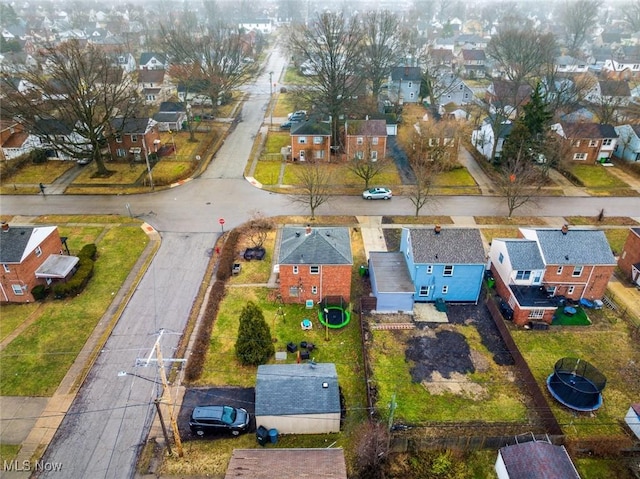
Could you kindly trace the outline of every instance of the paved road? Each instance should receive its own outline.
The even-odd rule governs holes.
[[[271,194],[253,187],[241,176],[253,143],[263,121],[269,96],[269,71],[274,72],[277,79],[285,64],[285,58],[276,50],[269,59],[264,72],[248,90],[250,97],[242,112],[243,120],[226,140],[209,169],[200,177],[178,188],[144,195],[128,196],[2,196],[3,215],[82,214],[132,214],[142,217],[162,235],[162,245],[87,379],[44,457],[45,461],[63,463],[63,471],[46,473],[42,477],[65,477],[120,478],[133,476],[137,453],[147,435],[153,415],[151,403],[156,394],[155,368],[136,368],[136,358],[149,355],[159,330],[181,332],[206,268],[208,250],[214,243],[220,230],[218,218],[225,217],[225,227],[231,228],[243,222],[257,210],[267,215],[308,214],[281,195]],[[540,216],[597,215],[604,207],[606,215],[637,216],[640,211],[640,198],[599,198],[553,197],[540,199],[538,203],[518,211],[519,215],[530,214]],[[425,215],[475,216],[502,215],[506,212],[504,199],[489,196],[477,197],[438,197],[421,211]],[[381,215],[412,215],[414,208],[409,199],[398,197],[388,202],[366,202],[357,197],[336,197],[319,209],[318,214]],[[163,334],[162,347],[165,357],[170,357],[179,335]],[[118,371],[131,372],[151,379],[147,381],[136,376],[118,377]]]

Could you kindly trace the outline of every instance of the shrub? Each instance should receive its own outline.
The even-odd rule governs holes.
[[[235,253],[239,238],[241,233],[239,229],[235,229],[230,231],[224,244],[222,250],[216,274],[216,278],[221,281],[226,281],[230,276],[232,272],[233,264],[236,258],[236,253]]]
[[[94,261],[97,255],[97,248],[95,244],[88,244],[83,247],[78,255],[79,261],[78,266],[73,276],[67,281],[63,283],[59,283],[54,286],[53,290],[55,298],[60,299],[79,294],[85,287],[93,275],[94,265]]]
[[[97,247],[95,244],[91,243],[84,246],[83,247],[78,254],[78,256],[82,261],[82,258],[86,258],[95,261],[97,257]]]
[[[39,301],[44,300],[48,293],[48,290],[46,286],[42,284],[38,285],[36,285],[31,291],[32,296],[33,296],[36,301]]]
[[[265,320],[261,309],[252,302],[248,302],[241,312],[239,322],[238,337],[235,346],[236,355],[239,361],[244,365],[251,365],[255,366],[266,363],[275,351],[269,328]]]

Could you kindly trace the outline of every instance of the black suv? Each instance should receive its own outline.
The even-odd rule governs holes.
[[[245,251],[243,256],[245,260],[249,261],[253,259],[261,260],[264,259],[266,252],[265,248],[261,247],[255,247],[251,248],[247,248]]]
[[[228,432],[235,436],[248,431],[250,426],[250,415],[244,408],[237,408],[226,405],[209,405],[203,406],[195,407],[190,417],[189,426],[192,433],[202,437],[205,433]]]

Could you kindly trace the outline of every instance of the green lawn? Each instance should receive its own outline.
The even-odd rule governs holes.
[[[586,188],[628,188],[628,185],[616,177],[610,174],[607,168],[600,165],[573,165],[571,171],[576,177],[580,179]]]
[[[139,226],[89,227],[81,230],[60,228],[61,235],[76,233],[68,238],[72,255],[83,244],[94,241],[99,234],[103,234],[98,243],[98,258],[95,265],[94,274],[85,291],[73,298],[62,300],[48,300],[40,305],[36,312],[38,318],[0,352],[2,371],[0,378],[0,394],[12,396],[49,396],[54,392],[95,327],[107,310],[113,298],[113,292],[118,290],[148,242],[147,236]],[[33,305],[26,305],[20,320],[14,311],[10,316],[15,327],[28,319],[33,309]],[[2,306],[3,324],[5,307]]]

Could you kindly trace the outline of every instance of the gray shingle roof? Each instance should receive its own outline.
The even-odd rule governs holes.
[[[561,229],[540,229],[532,230],[537,237],[543,259],[547,265],[615,265],[616,261],[603,231],[599,230],[575,229],[569,228],[565,235]],[[525,238],[529,236],[525,232]]]
[[[8,230],[4,230],[0,231],[0,263],[7,264],[19,264],[23,259],[27,255],[37,247],[47,237],[56,229],[52,226],[42,227],[22,227],[10,226]]]
[[[329,264],[353,264],[350,240],[349,229],[342,227],[311,227],[311,234],[306,234],[306,227],[284,227],[281,233],[280,248],[278,260],[278,264],[310,264],[314,265]]]
[[[479,229],[442,228],[437,235],[433,229],[410,229],[411,243],[413,254],[414,262],[418,264],[485,264],[485,253]]]
[[[504,241],[511,263],[512,268],[515,270],[541,270],[546,267],[542,258],[536,242],[531,240],[519,239],[507,239],[502,241]]]
[[[369,258],[371,266],[375,273],[376,282],[378,291],[382,293],[415,293],[415,287],[412,281],[404,258],[404,254],[400,252],[370,252]]]
[[[304,135],[327,136],[331,136],[331,127],[330,123],[322,121],[318,121],[314,119],[311,119],[297,123],[292,126],[291,135]]]
[[[564,447],[555,445],[542,441],[531,441],[501,448],[500,452],[510,478],[527,479],[581,479]]]
[[[318,363],[313,366],[309,364],[289,364],[259,365],[257,373],[255,393],[256,397],[255,410],[256,416],[275,415],[317,414],[341,412],[340,404],[337,373],[334,363]],[[327,388],[323,387],[323,383],[327,383]]]

